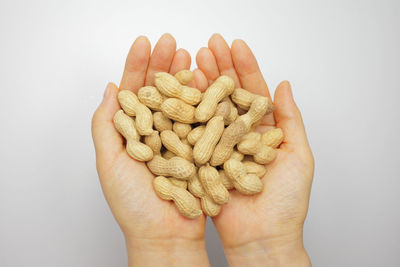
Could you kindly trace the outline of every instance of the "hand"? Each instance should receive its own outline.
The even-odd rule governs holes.
[[[267,172],[263,179],[264,189],[260,194],[252,196],[244,196],[235,191],[231,191],[231,200],[223,206],[220,214],[213,220],[222,241],[227,258],[231,265],[245,266],[247,264],[266,266],[309,266],[310,262],[303,246],[302,237],[303,224],[307,213],[314,166],[313,156],[309,147],[300,113],[294,101],[289,83],[284,81],[276,89],[273,102],[275,107],[274,113],[266,116],[257,130],[263,132],[273,127],[282,128],[285,138],[278,151],[278,155],[274,162],[267,166]],[[200,84],[207,86],[206,79],[210,83],[221,75],[228,75],[234,79],[237,87],[241,87],[254,93],[270,97],[267,86],[259,69],[256,59],[246,44],[240,40],[234,41],[230,49],[221,35],[213,35],[208,44],[209,48],[200,49],[196,58],[198,66],[206,78]]]
[[[104,194],[112,211],[124,234],[127,245],[130,266],[161,266],[165,265],[172,266],[178,261],[180,265],[189,266],[196,266],[209,265],[204,243],[205,215],[194,220],[188,219],[180,215],[173,203],[162,200],[156,195],[152,187],[153,174],[148,170],[145,164],[134,160],[126,153],[122,138],[113,126],[113,116],[120,108],[117,98],[118,91],[126,89],[131,90],[136,93],[141,86],[153,84],[154,73],[164,71],[173,74],[182,69],[189,69],[191,61],[190,55],[183,49],[176,50],[176,43],[172,35],[166,34],[159,39],[150,57],[151,46],[147,38],[143,37],[137,38],[129,52],[119,89],[113,84],[108,85],[102,102],[94,114],[92,122],[92,133],[96,151],[96,158],[97,168]]]

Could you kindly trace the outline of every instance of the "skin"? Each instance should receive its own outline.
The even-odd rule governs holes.
[[[120,109],[117,98],[118,90],[126,89],[137,92],[140,87],[153,84],[155,72],[164,71],[174,74],[179,70],[190,68],[190,55],[183,49],[176,50],[176,42],[170,34],[164,34],[155,46],[152,53],[149,41],[144,37],[138,37],[130,49],[119,88],[112,83],[107,86],[103,100],[92,118],[92,131],[96,152],[97,169],[104,193],[112,211],[124,234],[126,241],[130,266],[144,266],[148,265],[167,266],[209,266],[204,240],[205,216],[190,220],[180,215],[172,203],[159,199],[152,188],[153,176],[144,164],[131,159],[125,151],[123,140],[113,126],[112,119],[116,111]],[[267,173],[263,179],[264,191],[254,196],[243,196],[232,190],[230,202],[223,206],[220,214],[213,219],[230,265],[235,266],[272,266],[311,266],[310,262],[302,241],[302,229],[307,212],[314,167],[313,157],[308,144],[301,116],[292,96],[290,84],[284,80],[277,88],[274,97],[274,113],[264,117],[257,130],[263,132],[273,127],[281,127],[286,137],[278,150],[278,155],[275,161],[269,165]],[[194,72],[194,81],[188,85],[204,91],[219,75],[227,75],[233,78],[237,86],[258,94],[270,97],[268,88],[259,69],[256,59],[246,44],[240,40],[235,40],[230,47],[220,35],[215,34],[210,39],[207,48],[201,48],[196,57],[198,68]]]

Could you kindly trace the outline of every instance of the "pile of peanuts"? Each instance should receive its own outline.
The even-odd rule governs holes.
[[[203,212],[210,217],[218,215],[222,205],[229,201],[229,190],[234,189],[245,195],[257,194],[263,190],[262,178],[266,172],[265,164],[272,162],[276,156],[276,149],[283,141],[283,131],[277,127],[262,134],[253,131],[265,114],[273,112],[273,105],[267,97],[256,95],[240,88],[235,88],[233,80],[227,76],[221,76],[214,81],[203,94],[199,89],[186,86],[193,78],[193,72],[183,69],[174,76],[164,72],[155,74],[155,86],[146,86],[139,89],[137,95],[130,90],[121,90],[118,95],[119,102],[122,108],[114,115],[114,124],[116,128],[126,140],[126,151],[135,160],[147,162],[147,167],[156,177],[153,181],[154,190],[159,197],[165,200],[172,200],[181,214],[188,218],[198,218]],[[196,198],[200,198],[200,207]]]

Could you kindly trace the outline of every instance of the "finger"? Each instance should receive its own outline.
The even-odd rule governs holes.
[[[120,108],[117,97],[118,89],[116,85],[110,82],[107,86],[102,103],[100,104],[98,108],[95,112],[92,119],[92,135],[95,147],[97,157],[99,165],[105,165],[101,163],[112,162],[109,160],[114,158],[123,151],[123,140],[122,138],[115,128],[113,124],[113,119],[114,115]]]
[[[172,61],[175,54],[176,48],[176,42],[171,34],[167,33],[161,36],[161,37],[155,46],[153,52],[151,56],[150,61],[147,72],[145,83],[147,85],[152,85],[154,82],[154,74],[158,72],[169,72]]]
[[[196,62],[198,67],[204,74],[207,79],[209,84],[210,84],[220,76],[220,75],[216,61],[216,60],[213,54],[210,49],[203,47],[198,52],[196,56]]]
[[[231,52],[234,66],[239,77],[240,82],[243,88],[253,93],[266,96],[271,98],[269,92],[267,85],[260,70],[257,62],[255,57],[250,49],[244,41],[240,40],[235,40],[232,44],[231,48]]]
[[[200,91],[204,92],[208,87],[208,82],[207,78],[201,70],[197,69],[196,68],[193,72],[194,76],[194,80],[193,78],[194,83],[194,87],[198,88]]]
[[[131,47],[127,57],[123,74],[122,79],[120,85],[120,89],[123,90],[125,89],[130,90],[137,92],[138,89],[144,85],[146,74],[147,69],[150,57],[151,47],[149,40],[143,36],[139,36],[135,41]]]
[[[284,133],[284,137],[283,144],[295,148],[308,148],[308,143],[306,135],[304,126],[300,112],[297,106],[294,101],[290,84],[286,81],[282,81],[278,86],[275,92],[274,99],[274,103],[275,107],[274,114],[276,122],[276,126],[282,129]]]
[[[211,51],[215,57],[218,68],[221,75],[226,75],[230,77],[234,80],[235,84],[235,88],[241,87],[239,79],[234,67],[230,49],[228,45],[224,39],[220,34],[213,34],[211,38],[209,39],[208,46]]]
[[[178,71],[186,69],[190,69],[191,62],[191,58],[189,53],[184,49],[181,48],[176,51],[171,64],[170,70],[170,74],[175,75]]]

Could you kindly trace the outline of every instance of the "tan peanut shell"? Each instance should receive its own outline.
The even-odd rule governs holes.
[[[138,98],[140,102],[147,106],[149,108],[155,111],[160,111],[161,109],[161,105],[164,99],[163,97],[157,89],[156,87],[152,86],[147,86],[140,88],[138,92]]]
[[[189,124],[178,122],[174,122],[173,125],[173,131],[177,134],[180,139],[182,139],[186,138],[189,133],[192,129],[191,125]]]
[[[180,99],[186,103],[190,105],[195,105],[199,103],[201,99],[201,91],[196,88],[185,86],[180,84],[177,78],[168,73],[165,72],[155,73],[155,84],[159,91],[164,95],[168,97],[176,98]]]
[[[180,84],[185,85],[189,83],[193,80],[194,76],[192,71],[188,70],[181,70],[174,75],[177,80],[178,80]]]
[[[154,154],[160,154],[160,152],[162,145],[161,139],[158,131],[153,131],[153,133],[147,136],[145,136],[144,141],[146,145],[150,147],[153,151]]]
[[[244,89],[240,88],[236,88],[233,92],[231,96],[232,101],[240,108],[244,110],[248,110],[249,109],[251,104],[258,96],[258,95],[252,93]]]
[[[118,97],[120,105],[127,115],[136,117],[136,128],[140,135],[150,135],[153,131],[152,127],[153,125],[153,117],[150,109],[140,102],[136,95],[132,92],[128,90],[123,90],[118,93]]]
[[[207,194],[198,178],[197,174],[191,177],[188,181],[188,190],[195,196],[201,199],[201,206],[204,213],[208,216],[213,217],[219,214],[221,207],[221,206],[215,203]]]
[[[169,98],[165,100],[161,106],[162,113],[168,118],[183,123],[195,123],[196,121],[195,116],[194,118],[195,109],[194,107],[186,103],[179,99],[175,98]]]
[[[252,161],[244,161],[242,162],[246,169],[247,173],[250,174],[254,174],[261,178],[266,174],[266,169],[264,165],[258,164]]]
[[[215,147],[219,140],[224,130],[224,121],[222,116],[216,116],[209,120],[207,123],[205,130],[203,134],[194,146],[193,151],[193,157],[196,163],[200,165],[204,164],[209,161],[211,157]]]
[[[171,120],[165,116],[164,115],[162,112],[155,112],[153,115],[154,125],[155,129],[160,132],[161,132],[165,130],[172,130],[172,125],[173,125]]]
[[[226,175],[224,170],[219,170],[218,172],[222,183],[228,191],[229,190],[234,188],[234,187],[233,183],[227,175]]]
[[[263,183],[257,175],[253,174],[248,174],[244,165],[239,161],[235,159],[230,159],[224,163],[224,169],[225,173],[231,180],[236,190],[237,190],[241,193],[246,195],[250,195],[258,193],[262,191],[263,187]]]
[[[247,139],[243,140],[237,145],[237,149],[242,153],[248,155],[253,155],[254,160],[256,163],[263,164],[267,164],[271,162],[275,159],[277,153],[276,152],[272,147],[267,146],[263,144],[259,141],[254,139]]]
[[[178,156],[183,158],[189,161],[193,161],[193,152],[191,146],[183,143],[175,132],[168,130],[164,130],[160,135],[162,143],[164,147]]]
[[[232,93],[234,89],[234,83],[233,79],[227,76],[221,76],[215,80],[207,89],[204,94],[201,101],[197,107],[195,113],[195,117],[197,121],[201,122],[205,122],[209,120],[214,114],[216,110],[218,103],[224,98]]]
[[[227,203],[229,199],[229,193],[223,184],[220,178],[218,171],[213,167],[208,164],[205,166],[200,167],[199,171],[198,172],[199,179],[204,189],[214,202],[221,205]]]
[[[174,157],[168,160],[159,155],[154,155],[153,159],[147,162],[147,166],[153,174],[157,175],[166,176],[170,176],[179,179],[186,180],[195,174],[196,170],[194,164],[182,158],[178,157]]]
[[[168,179],[176,186],[181,187],[179,188],[187,189],[187,182],[188,181],[184,180],[177,179],[173,177],[169,177]]]
[[[186,190],[175,185],[167,178],[162,176],[158,176],[153,180],[153,184],[155,191],[159,197],[165,200],[173,200],[175,205],[180,213],[185,217],[193,219],[199,217],[202,213],[202,212],[195,197],[191,193]]]
[[[282,129],[278,128],[276,128],[268,131],[261,135],[261,141],[263,144],[273,148],[277,148],[282,142],[284,137]]]
[[[144,144],[139,141],[140,137],[135,127],[135,123],[133,119],[129,116],[124,113],[123,110],[118,110],[115,115],[113,119],[115,127],[118,131],[127,141],[126,148],[127,153],[133,158],[140,161],[146,161],[151,160],[153,156],[153,152],[151,148]]]
[[[192,145],[196,145],[195,144],[200,138],[203,134],[205,130],[205,126],[204,125],[200,125],[193,129],[191,131],[188,135],[187,138],[188,142]]]
[[[166,151],[162,154],[163,159],[164,158],[167,159],[167,160],[172,158],[177,156],[172,152],[168,150]]]
[[[231,158],[236,159],[240,161],[242,161],[244,157],[244,154],[241,153],[235,149],[235,151],[234,149],[230,157]]]
[[[228,125],[232,123],[238,116],[238,111],[237,109],[230,100],[229,97],[226,97],[225,100],[218,104],[214,116],[222,116],[224,120],[225,125]]]

